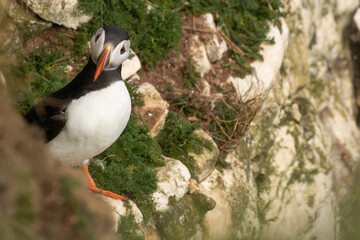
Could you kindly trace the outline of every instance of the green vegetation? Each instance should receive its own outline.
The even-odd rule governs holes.
[[[184,197],[177,201],[176,202],[175,197],[170,197],[169,200],[170,209],[166,212],[158,213],[154,216],[156,226],[162,239],[190,239],[197,231],[197,225],[201,223],[204,219],[206,213],[211,210],[215,208],[216,202],[212,198],[200,193],[191,195],[187,194]]]
[[[138,124],[139,118],[134,114],[132,114],[128,124],[123,133],[113,145],[95,158],[101,159],[104,169],[93,161],[90,162],[89,170],[97,186],[97,187],[127,196],[136,202],[143,213],[145,221],[150,218],[154,207],[152,202],[151,195],[157,189],[157,180],[155,168],[164,165],[164,160],[161,154],[160,148],[157,143],[149,134],[149,128],[143,124]]]
[[[104,25],[116,25],[120,26],[127,31],[131,39],[131,47],[138,55],[142,62],[151,68],[162,60],[171,48],[177,49],[177,44],[180,40],[182,33],[182,27],[183,23],[181,19],[178,11],[174,11],[172,1],[154,1],[153,3],[143,0],[125,0],[121,1],[99,0],[95,1],[89,0],[80,0],[80,8],[86,13],[93,14],[93,19],[88,23],[83,25],[79,30],[79,34],[75,36],[75,41],[77,45],[74,49],[81,55],[85,52],[87,48],[86,43],[96,31],[96,30]]]
[[[65,66],[64,62],[70,58],[62,51],[57,49],[54,50],[47,47],[44,47],[39,49],[35,49],[31,52],[27,54],[21,53],[23,60],[23,64],[17,68],[14,69],[16,78],[27,78],[26,86],[16,97],[16,101],[17,109],[23,114],[27,112],[33,105],[44,97],[59,89],[69,82],[65,72]]]
[[[340,203],[339,210],[339,221],[340,235],[340,239],[353,240],[360,239],[360,230],[358,227],[360,223],[360,188],[359,183],[360,177],[360,168],[356,166],[353,170],[352,177],[349,189],[351,189],[342,199]]]
[[[281,24],[278,17],[285,15],[279,11],[282,6],[281,0],[269,0],[265,1],[261,0],[229,0],[225,2],[221,0],[188,0],[189,4],[184,6],[184,10],[189,13],[193,13],[198,15],[204,12],[214,13],[216,22],[223,32],[241,51],[230,50],[232,56],[241,66],[240,68],[236,67],[235,69],[238,75],[243,76],[253,70],[248,64],[250,61],[263,58],[259,53],[261,43],[266,42],[273,43],[273,39],[267,39],[266,35],[269,29],[268,23],[271,22],[281,28]]]
[[[119,225],[117,231],[120,234],[121,238],[121,239],[132,240],[143,240],[144,238],[145,237],[141,234],[139,233],[142,233],[138,225],[135,220],[135,216],[132,214],[127,215],[129,216],[121,216],[120,222],[122,223],[120,224]]]
[[[180,112],[186,115],[187,116],[194,116],[201,120],[205,120],[207,116],[208,118],[207,110],[209,103],[204,102],[203,100],[196,97],[191,94],[187,93],[182,94],[180,97],[175,96],[172,94],[172,90],[168,90],[165,94],[166,97],[166,101]]]
[[[244,133],[250,123],[255,116],[261,105],[258,98],[249,101],[245,103],[239,100],[232,100],[220,102],[215,103],[215,107],[213,111],[213,115],[211,123],[209,130],[210,130],[214,139],[222,151],[226,151],[237,143],[239,139]]]
[[[321,149],[316,148],[310,143],[315,134],[315,110],[311,103],[307,98],[302,96],[303,94],[300,89],[297,95],[291,99],[290,104],[283,105],[284,115],[279,124],[279,128],[284,125],[288,127],[288,133],[291,134],[295,142],[296,154],[292,160],[291,165],[295,167],[287,183],[287,187],[296,182],[301,182],[312,183],[314,180],[314,176],[321,171],[328,171],[327,167],[326,158],[320,153],[317,161],[313,152],[317,152]],[[300,120],[296,120],[293,115],[293,106],[297,106],[301,115]],[[320,161],[320,166],[314,163]],[[299,139],[304,139],[304,141],[299,141]],[[319,167],[325,167],[323,169]]]
[[[180,14],[193,14],[198,15],[205,12],[214,13],[216,22],[223,32],[240,50],[230,50],[232,56],[241,67],[234,67],[238,75],[243,76],[252,70],[248,63],[253,60],[263,58],[259,53],[261,42],[267,42],[272,43],[273,39],[267,39],[266,35],[269,29],[268,23],[271,22],[280,27],[279,17],[285,15],[279,11],[282,6],[281,0],[248,0],[244,1],[234,0],[230,0],[225,3],[220,0],[188,0],[185,5],[183,1],[175,1],[153,0],[151,1],[139,0],[132,1],[128,0],[120,1],[100,0],[94,1],[84,0],[80,0],[80,8],[83,12],[94,15],[91,22],[82,26],[78,34],[75,38],[77,46],[73,49],[82,56],[86,49],[86,43],[98,28],[104,25],[114,24],[122,27],[130,34],[132,41],[132,48],[139,56],[141,60],[151,68],[156,64],[160,63],[167,53],[170,48],[177,49],[177,44],[181,37],[183,23]]]
[[[170,111],[163,128],[159,134],[156,138],[158,142],[162,149],[164,155],[173,158],[180,160],[190,171],[192,173],[194,168],[193,163],[193,157],[188,154],[192,152],[200,155],[203,151],[203,147],[204,147],[210,150],[212,149],[212,144],[208,141],[201,138],[192,133],[196,130],[200,128],[200,124],[192,124],[187,120],[181,120],[180,116]]]
[[[189,58],[186,66],[186,70],[184,76],[184,86],[188,89],[190,89],[195,86],[198,82],[197,82],[200,78],[200,73],[196,71],[194,66],[193,66],[190,58]]]
[[[98,187],[115,192],[115,193],[124,194],[132,199],[141,201],[147,199],[147,195],[150,194],[156,190],[156,176],[155,167],[160,166],[164,164],[160,151],[160,149],[155,140],[148,135],[149,130],[147,126],[137,124],[138,119],[135,114],[132,114],[131,118],[125,130],[116,142],[101,154],[96,157],[98,159],[103,159],[102,162],[105,168],[103,169],[92,161],[89,169],[92,176]]]

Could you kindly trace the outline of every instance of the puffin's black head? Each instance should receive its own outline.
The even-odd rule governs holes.
[[[91,39],[91,57],[94,62],[97,66],[96,72],[94,78],[95,82],[102,71],[113,70],[117,68],[129,57],[130,53],[130,42],[128,34],[122,28],[115,26],[104,26],[97,31],[95,35]]]

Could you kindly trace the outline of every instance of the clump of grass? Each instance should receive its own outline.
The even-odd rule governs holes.
[[[80,0],[80,9],[86,13],[93,15],[93,19],[88,23],[83,25],[79,30],[79,34],[75,36],[77,45],[74,49],[78,54],[83,55],[87,48],[86,43],[95,32],[96,30],[104,25],[117,25],[122,27],[129,33],[132,42],[131,46],[134,51],[138,54],[141,61],[151,68],[165,57],[169,49],[173,48],[177,50],[177,44],[180,40],[182,33],[182,28],[183,24],[178,11],[173,11],[171,1],[154,1],[151,3],[143,0],[107,1],[98,1]]]
[[[200,73],[196,71],[194,66],[192,65],[191,58],[189,58],[187,62],[186,69],[184,74],[184,78],[183,80],[184,86],[188,89],[190,89],[194,87],[198,83],[198,79],[200,79]]]
[[[218,145],[221,152],[225,152],[239,141],[239,138],[242,136],[260,108],[261,105],[259,97],[256,97],[246,102],[242,102],[240,99],[230,103],[225,100],[221,102],[216,102],[213,112],[212,120],[209,128],[215,141]]]
[[[156,138],[158,142],[162,149],[164,155],[172,158],[180,160],[192,173],[194,169],[193,157],[188,154],[192,152],[200,155],[203,151],[203,146],[211,150],[213,146],[205,140],[192,133],[196,130],[200,128],[200,124],[193,124],[186,120],[181,120],[180,116],[172,112],[169,112],[163,128],[159,134]]]

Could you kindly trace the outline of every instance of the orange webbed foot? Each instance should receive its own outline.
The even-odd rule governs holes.
[[[102,194],[108,197],[119,200],[126,201],[129,199],[127,198],[122,196],[114,193],[110,191],[104,190],[97,188],[95,183],[92,178],[89,172],[88,166],[86,165],[82,167],[84,168],[83,169],[88,178],[90,188],[93,192]]]

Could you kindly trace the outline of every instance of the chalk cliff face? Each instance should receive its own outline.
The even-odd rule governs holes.
[[[352,175],[360,160],[360,131],[356,125],[352,67],[348,48],[343,33],[346,27],[351,21],[351,16],[358,5],[358,1],[314,1],[299,0],[284,2],[287,16],[282,22],[281,30],[274,26],[268,34],[275,39],[275,45],[264,45],[261,53],[265,60],[253,62],[254,73],[244,78],[229,77],[227,81],[233,84],[239,97],[243,99],[260,98],[264,104],[251,124],[248,131],[235,149],[224,160],[231,166],[221,171],[216,169],[200,183],[195,182],[192,186],[195,190],[215,200],[216,206],[205,214],[202,221],[197,223],[197,231],[192,239],[233,239],[252,238],[287,239],[337,239],[341,231],[338,221],[339,205],[349,191]],[[202,60],[206,54],[201,57],[194,57],[194,62],[201,66],[205,65]],[[186,230],[186,221],[181,223]]]
[[[202,155],[193,154],[196,169],[192,174],[179,160],[166,158],[164,167],[158,169],[158,189],[153,195],[157,212],[151,227],[141,226],[138,236],[153,239],[325,239],[339,239],[342,230],[339,221],[342,203],[352,191],[352,182],[360,161],[360,132],[355,120],[356,110],[353,81],[352,63],[347,41],[346,29],[352,20],[352,16],[359,4],[358,0],[284,0],[284,11],[288,14],[280,22],[280,26],[272,26],[268,34],[276,43],[272,45],[263,45],[262,55],[265,60],[252,62],[254,73],[243,78],[230,76],[222,81],[233,85],[238,97],[243,100],[256,99],[262,106],[243,137],[225,159],[227,167],[222,169],[214,168],[219,154],[215,142],[201,129],[196,134],[212,143],[214,152],[206,150]],[[221,59],[228,48],[221,36],[215,34],[204,43],[195,34],[191,39],[192,61],[202,76],[212,69],[212,63]],[[162,99],[155,86],[145,82],[139,87],[144,96],[145,106],[138,111],[148,114],[156,110],[162,112],[154,115],[151,136],[155,137],[163,126],[169,105]],[[135,203],[131,202],[131,210],[121,202],[106,200],[112,206],[117,225],[122,216],[135,215],[135,222],[141,225],[143,216]],[[136,73],[140,67],[140,62],[136,57],[122,66],[127,78],[140,78]],[[40,9],[48,1],[25,1],[32,10]],[[210,13],[203,16],[209,29],[216,31],[216,26]],[[7,22],[5,26],[10,29],[14,27],[16,31],[12,31],[10,37],[18,42],[17,32],[19,24]],[[48,23],[31,16],[26,22],[36,21],[40,29],[48,27]],[[63,25],[61,16],[56,16],[56,11],[44,14],[58,20],[44,19]],[[83,21],[88,21],[89,17],[82,18],[65,26],[75,28]],[[204,81],[204,95],[211,96],[210,90]],[[0,47],[1,52],[8,47],[4,41]],[[359,42],[359,34],[352,37]],[[63,9],[68,9],[65,0]],[[7,1],[0,0],[1,5]],[[74,5],[77,1],[69,1]]]

